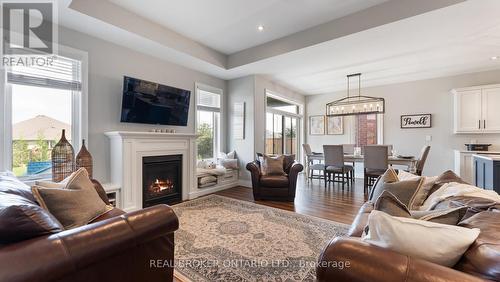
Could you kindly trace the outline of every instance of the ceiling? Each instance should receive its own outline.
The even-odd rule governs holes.
[[[490,57],[500,55],[500,1],[494,0],[400,0],[382,1],[292,0],[258,1],[228,0],[198,1],[194,0],[172,1],[148,0],[140,1],[141,6],[155,7],[155,9],[134,9],[135,1],[127,0],[73,0],[69,8],[69,0],[61,0],[66,3],[59,6],[59,21],[61,25],[140,51],[147,50],[150,55],[224,79],[231,79],[253,74],[263,75],[301,93],[308,95],[326,93],[345,89],[345,74],[363,72],[363,86],[374,86],[475,72],[500,68],[500,60],[492,61]],[[262,34],[255,29],[258,24],[266,25]],[[335,2],[338,9],[332,10]]]
[[[387,0],[284,0],[213,0],[209,1],[191,0],[176,1],[172,0],[108,0],[116,5],[179,33],[225,54],[231,54],[279,38],[292,34],[297,32],[353,13],[387,1]],[[264,33],[256,31],[258,25],[263,25],[265,29]]]

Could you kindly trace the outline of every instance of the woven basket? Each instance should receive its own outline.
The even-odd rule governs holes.
[[[92,179],[93,169],[93,161],[92,157],[90,153],[87,149],[85,144],[85,140],[82,140],[82,146],[80,151],[77,155],[76,158],[76,169],[78,169],[82,167],[86,169],[90,178]]]
[[[52,150],[51,156],[52,162],[52,180],[55,182],[59,182],[63,180],[72,173],[75,169],[74,156],[74,152],[73,148],[66,138],[65,135],[65,131],[63,128],[61,138]]]

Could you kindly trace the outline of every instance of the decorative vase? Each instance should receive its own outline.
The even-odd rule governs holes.
[[[65,131],[63,128],[61,138],[58,143],[54,147],[51,152],[52,166],[52,180],[55,182],[59,182],[63,180],[73,172],[75,167],[74,160],[74,152],[73,148],[66,138],[65,135]]]
[[[93,167],[93,161],[92,157],[90,153],[87,149],[85,144],[85,140],[83,138],[82,142],[82,146],[80,152],[77,154],[75,162],[76,162],[76,169],[78,169],[82,167],[86,169],[90,178],[92,179]]]

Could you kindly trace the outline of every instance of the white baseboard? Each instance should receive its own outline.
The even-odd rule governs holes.
[[[241,186],[249,188],[252,188],[252,182],[249,180],[241,180],[241,178],[238,182],[238,185]]]

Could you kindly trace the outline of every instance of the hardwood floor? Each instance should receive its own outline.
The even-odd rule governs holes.
[[[296,212],[302,214],[309,215],[347,224],[351,223],[360,207],[367,199],[363,192],[363,179],[356,179],[355,184],[348,189],[346,186],[343,192],[339,183],[332,183],[325,189],[324,182],[316,179],[313,180],[308,184],[302,174],[298,181],[295,202],[253,201],[252,189],[244,187],[238,187],[232,188],[215,193],[215,194],[242,200],[282,209]]]

